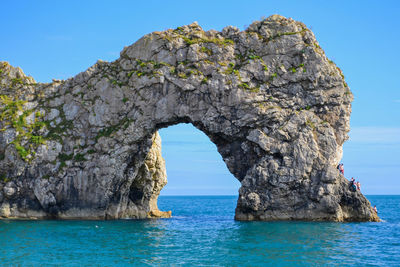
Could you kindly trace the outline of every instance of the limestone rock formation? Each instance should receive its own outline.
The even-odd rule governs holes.
[[[335,169],[342,156],[342,145],[348,137],[352,95],[339,68],[327,58],[310,30],[301,22],[275,15],[264,20],[254,22],[243,32],[229,25],[220,32],[213,30],[205,31],[196,23],[170,30],[148,34],[121,52],[119,59],[111,63],[99,61],[87,70],[65,81],[55,80],[51,83],[36,83],[33,78],[25,76],[21,70],[3,62],[0,71],[0,218],[13,218],[105,219],[167,217],[172,214],[158,211],[157,198],[166,181],[165,164],[161,156],[161,145],[157,129],[180,123],[191,123],[206,134],[216,145],[229,170],[241,183],[235,218],[239,220],[318,220],[341,221],[379,221],[367,199],[359,192],[351,191],[347,180]]]

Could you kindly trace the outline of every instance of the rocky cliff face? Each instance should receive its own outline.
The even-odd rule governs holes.
[[[157,129],[180,123],[191,123],[206,134],[216,145],[230,171],[241,183],[235,218],[239,220],[294,220],[369,221],[379,220],[365,197],[359,192],[352,192],[347,181],[335,168],[342,155],[342,144],[348,137],[352,95],[339,68],[327,58],[310,30],[302,23],[276,15],[254,23],[245,31],[229,26],[219,32],[212,30],[206,32],[196,23],[170,30],[148,34],[129,47],[124,48],[119,59],[111,63],[99,61],[87,70],[65,81],[55,80],[49,84],[37,83],[20,70],[2,62],[0,72],[0,218],[24,218],[101,219],[166,217],[171,214],[157,210],[157,196],[167,181]]]

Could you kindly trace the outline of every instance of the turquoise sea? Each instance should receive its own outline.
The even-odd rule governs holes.
[[[400,196],[368,196],[371,203],[377,205],[380,217],[385,221],[381,223],[323,223],[301,222],[238,222],[233,219],[237,196],[164,196],[159,199],[160,210],[173,210],[173,219],[148,220],[138,221],[131,220],[111,221],[0,221],[0,266],[32,266],[55,265],[84,266],[126,266],[130,265],[171,266],[306,266],[339,265],[370,266],[400,266]]]

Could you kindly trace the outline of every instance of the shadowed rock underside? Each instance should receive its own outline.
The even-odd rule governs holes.
[[[310,30],[301,22],[275,15],[264,20],[254,22],[245,32],[229,25],[220,32],[212,30],[206,32],[196,23],[170,30],[148,34],[129,47],[125,47],[116,62],[99,61],[87,70],[68,80],[55,80],[51,83],[38,83],[7,63],[0,63],[0,218],[111,219],[169,217],[172,213],[159,211],[157,207],[157,198],[166,181],[165,163],[161,155],[161,142],[157,129],[180,123],[190,123],[205,133],[216,146],[229,170],[241,183],[235,217],[239,220],[281,220],[378,221],[379,219],[362,193],[350,191],[349,182],[335,169],[342,156],[342,145],[348,137],[352,95],[339,68],[327,58]]]

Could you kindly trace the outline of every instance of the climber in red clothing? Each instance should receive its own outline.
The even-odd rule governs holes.
[[[342,175],[344,175],[344,166],[342,162],[340,165],[339,163],[339,170]]]

